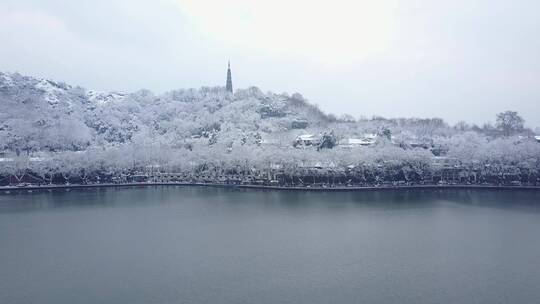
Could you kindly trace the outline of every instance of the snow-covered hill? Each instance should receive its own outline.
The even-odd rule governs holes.
[[[289,130],[293,128],[321,126],[329,122],[330,118],[308,102],[299,94],[292,95],[265,93],[254,87],[231,94],[219,87],[170,91],[159,96],[145,90],[132,93],[116,92],[101,92],[90,90],[56,81],[25,76],[15,73],[0,73],[0,100],[3,110],[0,114],[0,128],[1,146],[10,150],[25,151],[50,150],[80,150],[92,145],[119,144],[128,142],[156,140],[164,144],[173,146],[192,138],[209,137],[211,133],[217,133],[223,137],[232,138],[239,137],[238,133],[269,133]]]
[[[328,177],[342,176],[343,182],[354,179],[359,183],[369,182],[375,185],[382,180],[423,182],[436,176],[441,179],[450,171],[453,179],[464,179],[468,182],[518,182],[537,183],[540,170],[540,143],[535,140],[533,132],[523,127],[522,122],[514,111],[499,114],[519,118],[517,127],[510,130],[507,125],[477,127],[461,123],[453,127],[438,119],[390,119],[378,118],[357,120],[351,117],[336,118],[325,114],[298,94],[293,95],[264,93],[255,87],[228,93],[222,87],[176,90],[157,95],[147,90],[132,93],[91,91],[59,82],[0,72],[0,179],[31,172],[51,180],[60,173],[69,182],[69,176],[123,178],[131,173],[152,170],[179,172],[192,176],[239,174],[254,177],[279,172],[295,180],[316,180],[314,174],[328,183]]]

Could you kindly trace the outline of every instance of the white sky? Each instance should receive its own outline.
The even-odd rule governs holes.
[[[336,0],[328,1],[306,0],[97,0],[89,1],[59,0],[0,0],[0,70],[52,78],[94,89],[131,91],[144,88],[159,92],[179,88],[224,85],[227,59],[231,59],[234,87],[258,86],[265,91],[300,93],[326,111],[338,114],[347,113],[356,117],[378,115],[389,117],[441,117],[452,123],[462,120],[477,123],[493,121],[496,113],[510,109],[519,111],[531,127],[540,126],[540,1],[534,0],[409,0]]]

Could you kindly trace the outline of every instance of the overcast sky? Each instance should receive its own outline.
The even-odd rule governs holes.
[[[231,60],[235,88],[258,86],[264,91],[300,93],[326,111],[338,114],[347,113],[356,117],[378,115],[389,117],[441,117],[452,123],[462,120],[477,123],[493,121],[496,113],[510,109],[519,111],[531,127],[540,126],[540,0],[412,0],[408,1],[388,0],[325,1],[309,0],[108,0],[77,1],[73,0],[0,0],[0,70],[50,78],[94,89],[130,91],[146,88],[158,93],[179,88],[225,85],[227,59]]]

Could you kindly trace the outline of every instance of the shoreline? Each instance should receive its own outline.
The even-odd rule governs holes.
[[[394,186],[392,185],[380,186],[320,187],[300,187],[280,186],[258,185],[242,185],[228,184],[206,183],[185,183],[177,182],[175,183],[133,183],[111,184],[93,184],[51,185],[18,187],[16,186],[6,186],[0,187],[0,195],[4,194],[19,193],[31,193],[35,191],[69,190],[76,189],[122,188],[139,187],[172,186],[195,187],[207,187],[237,189],[267,190],[290,191],[330,192],[380,191],[426,190],[447,190],[451,189],[458,190],[472,189],[497,190],[525,190],[540,191],[540,186],[509,186],[487,185],[409,185]]]

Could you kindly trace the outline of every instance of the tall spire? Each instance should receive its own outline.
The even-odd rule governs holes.
[[[233,92],[232,79],[231,71],[230,66],[230,60],[228,63],[227,78],[226,85],[226,89],[227,91],[232,93]]]

